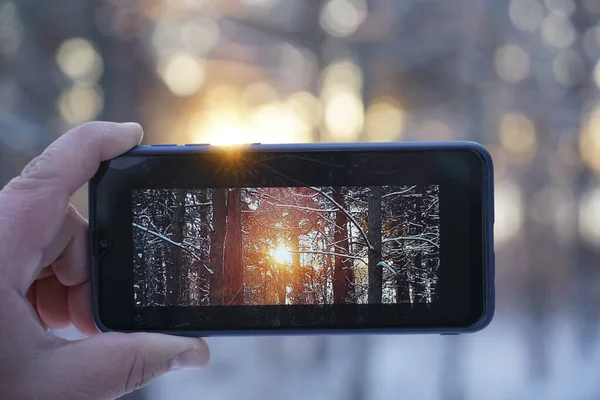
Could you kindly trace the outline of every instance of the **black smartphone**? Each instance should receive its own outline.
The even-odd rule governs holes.
[[[480,330],[490,323],[494,312],[493,171],[491,156],[482,146],[469,142],[411,143],[250,145],[227,147],[204,145],[144,145],[104,163],[89,184],[90,241],[93,272],[94,320],[101,331],[149,331],[183,335],[221,335],[376,332],[461,334]]]

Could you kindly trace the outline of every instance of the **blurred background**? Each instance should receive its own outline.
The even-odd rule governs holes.
[[[496,179],[497,313],[492,325],[483,332],[470,336],[293,337],[208,339],[213,349],[213,362],[206,371],[174,373],[125,398],[130,399],[401,399],[600,399],[600,337],[598,308],[600,297],[600,0],[140,0],[0,0],[0,186],[19,173],[24,165],[67,129],[87,120],[139,121],[145,128],[145,143],[186,143],[476,140],[494,154]],[[85,188],[72,199],[82,213],[87,214]],[[71,331],[59,334],[75,338]]]

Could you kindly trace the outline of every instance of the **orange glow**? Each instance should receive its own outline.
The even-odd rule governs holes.
[[[283,245],[281,245],[276,248],[271,250],[270,253],[271,256],[277,263],[282,264],[291,264],[292,260],[292,255],[291,250],[287,247]]]
[[[299,143],[312,141],[312,133],[320,118],[321,109],[317,99],[308,93],[294,93],[285,101],[278,100],[279,96],[275,88],[263,82],[259,82],[248,86],[243,92],[236,87],[228,85],[217,85],[208,89],[203,101],[203,110],[194,115],[189,123],[188,128],[195,143],[207,143],[219,146],[227,146],[252,143]]]
[[[519,113],[507,114],[502,118],[500,125],[500,141],[503,147],[511,157],[511,160],[520,163],[526,163],[531,161],[535,155],[537,150],[537,137],[535,124],[527,117]]]

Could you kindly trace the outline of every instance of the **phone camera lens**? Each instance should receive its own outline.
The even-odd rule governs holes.
[[[109,246],[109,241],[106,239],[101,239],[99,242],[99,244],[100,248],[105,249]]]

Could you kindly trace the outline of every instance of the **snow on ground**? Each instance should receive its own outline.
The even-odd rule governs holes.
[[[530,373],[530,351],[525,330],[527,325],[525,317],[517,315],[497,315],[491,325],[478,334],[457,336],[421,335],[387,335],[366,337],[365,356],[360,353],[361,337],[350,336],[208,338],[212,351],[211,365],[202,371],[179,371],[160,378],[148,387],[146,394],[150,400],[190,400],[194,399],[227,400],[233,399],[256,400],[304,399],[319,400],[395,400],[402,399],[519,400],[523,399],[540,400],[583,400],[600,398],[600,335],[583,353],[577,346],[573,322],[568,315],[556,315],[548,324],[545,337],[539,337],[547,342],[548,376],[544,379],[534,379]],[[365,396],[351,397],[351,388],[363,385]],[[76,338],[74,334],[65,331],[62,336]]]
[[[255,400],[285,399],[344,400],[351,399],[348,389],[359,380],[365,385],[366,395],[363,399],[444,399],[448,398],[485,400],[538,399],[552,400],[600,398],[600,386],[597,382],[600,375],[600,337],[584,359],[576,349],[572,325],[567,317],[562,316],[551,322],[546,338],[548,345],[549,377],[539,382],[529,375],[529,351],[522,322],[516,317],[503,316],[495,319],[487,330],[473,335],[459,336],[374,336],[368,338],[370,357],[359,361],[356,346],[358,339],[350,336],[265,338],[209,338],[213,353],[212,365],[203,371],[172,373],[151,385],[149,392],[150,399],[244,399]],[[324,340],[326,351],[319,347],[319,342]]]

